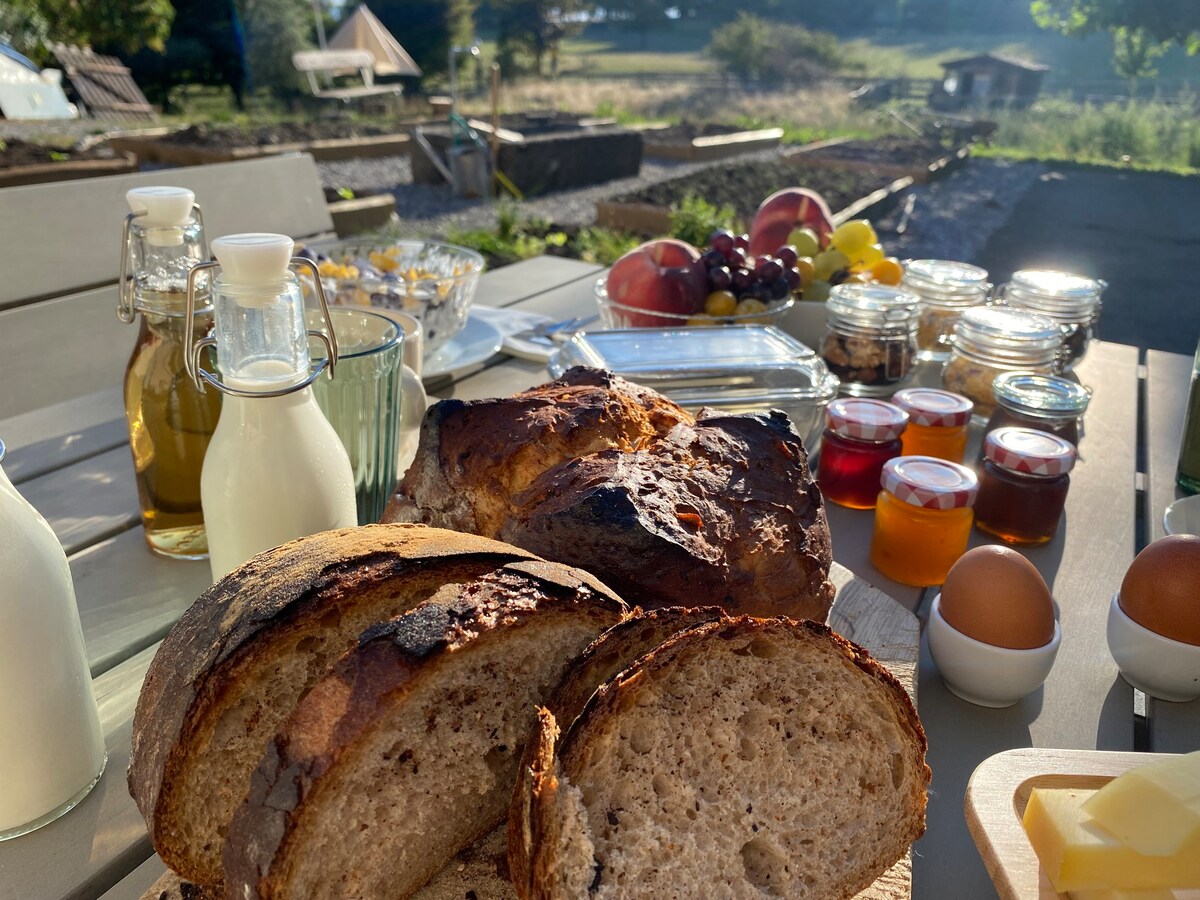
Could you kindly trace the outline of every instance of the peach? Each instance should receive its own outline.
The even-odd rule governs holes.
[[[611,267],[606,284],[609,297],[617,303],[647,311],[646,315],[632,314],[630,324],[634,327],[651,327],[678,324],[653,313],[667,313],[688,316],[701,312],[709,292],[707,273],[698,251],[687,243],[673,239],[660,239],[647,242],[625,254]]]
[[[818,236],[823,247],[827,245],[829,236],[834,229],[831,212],[824,199],[818,193],[802,188],[788,188],[776,192],[765,199],[758,208],[750,232],[750,253],[754,256],[772,254],[780,247],[788,243],[793,231],[800,228],[811,228]]]

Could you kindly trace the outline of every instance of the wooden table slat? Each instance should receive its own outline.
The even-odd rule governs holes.
[[[116,447],[128,445],[128,433],[124,417],[121,387],[117,386],[0,421],[0,438],[6,445],[6,455],[3,463],[4,471],[15,485],[54,471]]]

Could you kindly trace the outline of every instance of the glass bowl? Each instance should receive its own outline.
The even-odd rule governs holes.
[[[484,263],[483,257],[475,251],[455,245],[433,241],[346,241],[325,248],[317,258],[323,284],[332,304],[347,306],[366,306],[407,313],[419,321],[423,329],[426,356],[446,344],[464,328]]]
[[[765,310],[758,312],[725,316],[712,316],[702,313],[689,315],[649,310],[620,303],[610,298],[606,289],[606,277],[600,277],[594,285],[594,294],[599,310],[601,324],[607,329],[638,328],[690,328],[720,325],[779,325],[795,303],[794,298],[770,302]]]

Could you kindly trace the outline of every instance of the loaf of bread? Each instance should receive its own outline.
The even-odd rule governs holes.
[[[450,599],[435,597],[408,613],[369,630],[297,704],[272,741],[252,777],[248,797],[234,815],[223,853],[226,892],[237,898],[403,898],[411,896],[463,848],[501,823],[508,809],[523,748],[536,713],[572,658],[624,614],[623,603],[599,592],[545,590],[520,572],[506,570],[474,580]]]
[[[817,623],[742,617],[693,626],[631,664],[600,688],[561,737],[553,714],[541,711],[528,784],[531,841],[509,841],[510,867],[530,875],[513,882],[523,898],[697,897],[719,895],[845,898],[872,884],[923,832],[929,770],[924,761],[925,737],[911,702],[898,681],[860,649]]]
[[[810,474],[803,444],[784,414],[729,415],[705,410],[696,420],[666,398],[605,372],[575,367],[558,380],[505,399],[473,401],[445,400],[430,409],[423,424],[418,453],[384,516],[385,521],[416,521],[502,539],[547,558],[592,571],[631,602],[647,608],[715,603],[732,612],[825,620],[835,593],[828,576],[832,553],[822,497]]]
[[[491,540],[411,524],[341,530],[314,535],[260,554],[221,580],[197,600],[166,637],[147,673],[133,722],[129,785],[155,847],[168,866],[192,883],[213,884],[221,880],[220,851],[235,809],[246,798],[252,771],[297,701],[365,630],[435,596],[448,602],[488,585],[503,583],[535,605],[548,598],[557,603],[620,609],[621,601],[589,574],[544,562],[528,552]]]

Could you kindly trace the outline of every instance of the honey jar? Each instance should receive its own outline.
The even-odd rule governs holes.
[[[973,517],[972,509],[979,483],[974,471],[960,464],[926,456],[903,456],[888,462],[883,467],[881,481],[883,489],[878,495],[871,549],[871,561],[880,572],[897,582],[920,587],[941,584],[954,563],[966,550]]]
[[[850,508],[866,509],[875,507],[880,481],[880,474],[885,462],[902,454],[901,435],[907,423],[907,416],[901,409],[884,401],[861,398],[845,398],[832,401],[826,409],[827,428],[823,434],[818,466],[818,482],[825,500]]]
[[[931,388],[909,388],[896,392],[891,401],[906,412],[909,418],[908,425],[902,435],[902,451],[905,456],[930,456],[962,463],[968,438],[968,428],[973,408],[971,400],[958,394]]]
[[[993,393],[996,406],[985,428],[985,435],[999,428],[1013,426],[1031,428],[1057,435],[1078,446],[1081,433],[1080,422],[1090,402],[1091,394],[1089,389],[1065,377],[1024,372],[1009,372],[998,375],[993,382]]]
[[[985,439],[984,460],[976,509],[976,525],[983,531],[1012,544],[1038,544],[1048,542],[1056,533],[1069,489],[1069,473],[1076,461],[1076,450],[1070,442],[1058,436],[1028,428],[1004,427],[991,432]]]

